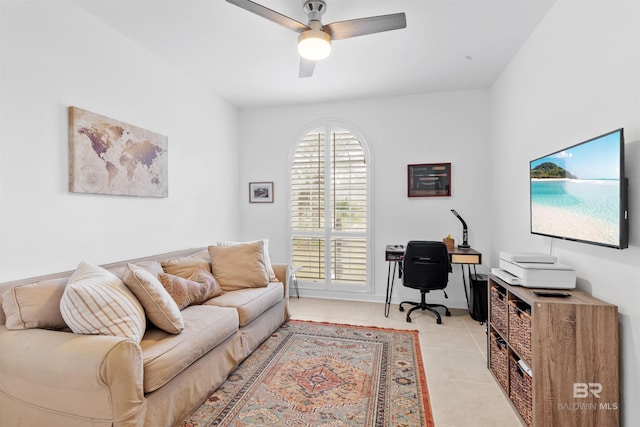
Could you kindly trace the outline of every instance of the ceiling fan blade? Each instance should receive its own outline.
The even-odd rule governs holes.
[[[297,32],[301,32],[310,28],[308,26],[268,8],[249,0],[225,0],[228,2],[248,11],[258,15],[282,26]]]
[[[403,13],[385,15],[336,22],[322,26],[323,30],[331,35],[332,40],[338,40],[392,30],[406,28],[406,15]]]
[[[300,60],[299,78],[304,78],[311,77],[313,74],[314,69],[316,62],[301,57]]]

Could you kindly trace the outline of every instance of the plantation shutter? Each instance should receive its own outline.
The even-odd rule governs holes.
[[[291,173],[291,204],[292,264],[303,267],[296,277],[330,288],[340,288],[346,285],[364,287],[367,280],[368,186],[367,182],[368,174],[366,158],[362,145],[352,133],[342,130],[331,132],[328,144],[324,132],[320,130],[307,134],[300,142],[295,153]]]
[[[324,280],[325,274],[324,252],[325,196],[325,153],[324,134],[320,132],[307,134],[299,144],[295,154],[291,174],[291,222],[293,239],[292,246],[292,264],[305,267],[296,277],[317,280]]]
[[[341,282],[356,283],[364,283],[366,279],[367,246],[366,241],[367,217],[367,169],[363,150],[359,142],[350,132],[334,132],[332,136],[332,198],[330,203],[332,222],[332,274],[334,279]]]

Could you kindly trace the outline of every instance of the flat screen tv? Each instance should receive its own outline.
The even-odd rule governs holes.
[[[621,249],[628,247],[628,221],[627,202],[628,184],[624,171],[624,142],[623,129],[618,129],[537,159],[530,162],[530,209],[531,233],[550,237],[587,243]]]

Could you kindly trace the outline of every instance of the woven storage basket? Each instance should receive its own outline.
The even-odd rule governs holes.
[[[496,377],[503,390],[508,392],[508,377],[509,373],[508,362],[508,350],[505,342],[502,346],[498,343],[499,335],[492,331],[490,332],[490,366],[492,371]]]
[[[517,363],[517,359],[510,355],[509,360],[509,375],[510,387],[509,396],[515,407],[522,418],[528,426],[532,426],[532,378],[520,369]]]
[[[492,285],[490,291],[490,298],[491,310],[490,321],[499,331],[506,335],[507,329],[507,299],[506,292],[501,286]]]
[[[531,367],[531,314],[524,309],[531,307],[527,304],[518,300],[512,300],[508,302],[509,320],[508,337],[510,345],[527,364]]]

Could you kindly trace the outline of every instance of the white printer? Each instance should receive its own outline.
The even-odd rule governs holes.
[[[576,285],[576,273],[572,268],[566,265],[558,263],[556,257],[539,253],[516,253],[500,252],[499,268],[493,268],[492,273],[499,277],[509,284],[533,288],[558,289],[573,289]]]

